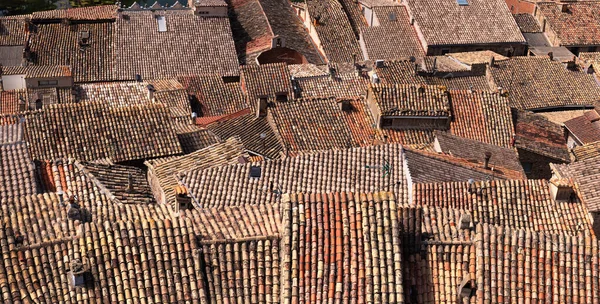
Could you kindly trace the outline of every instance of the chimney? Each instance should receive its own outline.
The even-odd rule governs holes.
[[[488,170],[490,169],[489,164],[490,159],[492,155],[492,153],[490,152],[485,152],[484,169]]]
[[[259,97],[257,100],[257,118],[261,117],[265,117],[267,115],[267,111],[268,101],[267,97]]]
[[[421,95],[425,94],[425,87],[423,86],[419,86],[418,91],[419,94]]]
[[[414,65],[414,75],[417,76],[418,74],[419,66],[416,62]]]
[[[475,285],[473,281],[467,275],[462,281],[459,286],[458,295],[459,299],[458,302],[461,303],[464,301],[461,299],[469,299],[473,296],[475,289]]]
[[[136,74],[135,76],[135,80],[138,82],[141,82],[142,80],[142,76],[140,74]]]
[[[89,267],[86,260],[73,259],[75,260],[70,261],[69,269],[70,269],[68,273],[69,277],[69,281],[72,288],[81,287],[85,286],[87,279],[89,276]]]
[[[431,72],[435,73],[437,69],[437,57],[434,57],[433,63],[432,70]]]
[[[495,57],[493,56],[491,56],[489,60],[489,65],[490,67],[494,67],[495,63]]]
[[[466,213],[462,215],[460,219],[460,229],[469,229],[473,226],[472,223],[472,218],[470,214]]]
[[[567,13],[569,12],[569,8],[567,4],[562,4],[560,5],[559,5],[561,9],[562,14],[563,13]]]
[[[147,85],[148,93],[148,98],[150,101],[154,101],[154,94],[156,90],[154,86],[152,84],[148,84],[150,85]]]
[[[548,55],[551,61],[552,60],[554,59],[553,54],[553,52],[548,52],[547,56]]]
[[[353,64],[356,68],[357,57],[357,54],[355,53],[352,54],[353,60]]]
[[[346,99],[340,99],[342,100],[338,100],[338,104],[340,105],[340,109],[345,112],[348,112],[352,110],[352,106],[350,102],[350,100]]]
[[[133,175],[130,173],[128,173],[128,179],[127,192],[129,193],[133,193],[134,189],[133,180]]]

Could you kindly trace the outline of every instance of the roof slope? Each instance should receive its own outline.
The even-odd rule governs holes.
[[[567,178],[572,178],[578,185],[578,189],[581,195],[581,198],[586,205],[590,212],[595,212],[600,211],[600,166],[598,162],[600,158],[596,157],[574,162],[570,164],[556,164],[552,165],[555,166],[564,173],[562,177]]]
[[[254,106],[257,98],[265,96],[273,99],[277,93],[286,93],[288,98],[292,98],[293,95],[292,88],[290,71],[285,63],[273,63],[271,64],[264,64],[259,66],[245,65],[241,67],[241,83],[251,105]]]
[[[178,77],[193,101],[199,103],[201,109],[195,109],[199,117],[228,115],[238,112],[248,107],[239,83],[225,83],[221,77],[217,75],[199,75],[195,76]]]
[[[578,117],[569,120],[564,122],[564,125],[570,133],[576,137],[582,144],[587,144],[595,142],[600,140],[600,115],[595,109],[590,111],[589,111]]]
[[[300,78],[296,77],[294,81],[296,85],[296,98],[302,98],[334,97],[341,98],[356,98],[366,93],[369,81],[365,77],[358,76],[354,73],[337,73],[327,76],[304,77]]]
[[[501,0],[469,0],[467,6],[459,5],[456,1],[436,0],[409,0],[407,4],[409,10],[426,41],[427,45],[449,45],[511,43],[526,43],[505,2]]]
[[[29,156],[27,148],[27,143],[20,141],[21,142],[4,143],[0,144],[0,201],[5,199],[34,194],[37,194],[37,186],[35,174],[35,167]]]
[[[50,105],[42,111],[27,116],[26,125],[26,138],[29,143],[32,159],[47,160],[62,157],[72,157],[87,161],[105,158],[110,158],[116,162],[165,156],[182,153],[182,150],[172,126],[167,109],[161,105],[137,106],[118,108],[113,108],[98,102],[84,102],[75,104],[68,104]]]
[[[337,148],[347,148],[371,145],[378,136],[373,126],[374,122],[364,101],[360,99],[349,101],[352,108],[349,112],[340,109],[339,101],[334,98],[312,98],[310,99],[300,99],[283,103],[279,103],[269,111],[269,116],[272,120],[286,150],[292,153],[303,151],[325,150]]]
[[[29,15],[25,16],[4,16],[0,17],[0,48],[3,46],[24,46],[27,40],[28,36],[28,19]]]
[[[445,88],[437,86],[416,85],[382,84],[373,84],[371,87],[373,91],[375,100],[384,116],[450,116],[450,102]]]
[[[600,141],[598,141],[581,146],[577,146],[572,149],[572,153],[574,154],[576,161],[580,161],[600,156]]]
[[[260,204],[280,201],[282,193],[304,192],[309,193],[326,193],[334,191],[351,191],[364,192],[384,189],[395,194],[399,202],[407,202],[406,184],[402,168],[402,147],[397,144],[390,144],[343,150],[331,150],[319,153],[303,154],[297,157],[253,163],[216,167],[203,170],[195,170],[187,173],[182,179],[197,203],[203,207],[213,207],[233,205]],[[256,167],[260,168],[260,177],[250,177],[250,171],[257,171]]]
[[[540,14],[544,17],[547,22],[549,27],[555,32],[558,39],[557,44],[564,46],[575,46],[596,45],[600,43],[600,17],[597,16],[600,12],[600,4],[592,2],[582,2],[580,3],[572,3],[564,4],[567,11],[563,12],[563,7],[557,3],[543,3],[538,5]]]
[[[532,14],[525,13],[521,13],[519,14],[514,14],[513,16],[519,27],[522,33],[538,33],[542,32],[541,28],[538,22]]]
[[[122,80],[134,80],[137,73],[144,79],[156,79],[198,74],[200,70],[224,76],[239,76],[239,67],[232,38],[229,18],[206,18],[198,16],[187,10],[176,11],[161,11],[160,15],[165,15],[167,31],[158,33],[158,26],[153,11],[129,11],[122,13],[129,18],[118,18],[115,24],[115,79]],[[164,58],[165,54],[170,54],[168,58]]]
[[[511,107],[531,110],[557,107],[591,105],[600,100],[600,89],[592,76],[579,72],[568,71],[560,62],[551,61],[548,57],[537,57],[514,57],[509,60],[497,62],[489,69],[495,85],[506,90],[511,103]],[[578,86],[572,86],[575,82]]]
[[[514,111],[513,116],[515,123],[515,147],[531,152],[546,156],[564,162],[569,162],[570,158],[563,130],[559,125],[552,122],[543,116],[525,111]]]

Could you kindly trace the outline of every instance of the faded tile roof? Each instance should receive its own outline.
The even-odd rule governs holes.
[[[552,234],[565,233],[572,235],[577,235],[584,232],[590,233],[592,229],[587,209],[582,201],[576,198],[566,201],[554,201],[547,180],[490,180],[486,181],[477,181],[471,185],[467,182],[456,182],[417,184],[413,184],[413,204],[424,205],[467,210],[471,212],[475,223],[489,224]]]
[[[207,129],[200,128],[194,125],[186,125],[176,124],[175,129],[179,141],[182,147],[184,154],[188,154],[198,150],[202,149],[219,142],[218,136],[213,132]]]
[[[81,172],[99,188],[101,193],[106,196],[112,201],[116,203],[131,204],[150,204],[155,202],[152,192],[149,185],[144,171],[135,167],[110,164],[109,165],[85,162],[75,162],[74,164],[80,172]],[[130,180],[132,188],[128,188]]]
[[[422,34],[427,45],[439,45],[513,43],[526,43],[505,2],[501,0],[469,0],[466,6],[459,5],[456,1],[426,0],[409,0],[407,4],[410,15],[415,18],[415,22]]]
[[[424,57],[421,65],[421,69],[429,73],[434,73],[438,72],[442,73],[461,72],[466,72],[471,70],[470,66],[459,61],[449,56],[443,55],[445,56],[428,56]]]
[[[581,146],[577,146],[572,149],[572,153],[574,154],[576,162],[577,161],[579,161],[597,157],[598,156],[600,156],[600,141],[591,143]]]
[[[22,89],[20,90],[0,91],[0,114],[15,114],[21,112],[22,109],[28,109],[28,104],[26,104],[27,98],[26,90]]]
[[[265,64],[258,66],[246,65],[241,67],[241,84],[243,89],[248,97],[249,102],[253,107],[256,103],[256,99],[262,96],[274,98],[277,93],[285,93],[290,100],[293,96],[290,72],[285,63],[275,63],[271,64]]]
[[[492,166],[491,170],[483,168],[483,162],[477,159],[461,158],[453,155],[439,154],[421,150],[405,149],[405,160],[408,171],[412,183],[430,183],[443,182],[466,181],[470,179],[478,180],[501,179],[517,179],[524,178],[524,174],[522,170],[516,171],[505,168],[500,168]]]
[[[414,85],[419,84],[426,84],[426,80],[425,77],[421,76],[416,73],[416,67],[417,63],[406,60],[394,60],[390,61],[384,61],[383,67],[379,68],[375,67],[375,72],[378,76],[380,80],[381,84],[410,84]]]
[[[237,138],[232,137],[221,143],[217,143],[200,150],[182,156],[151,160],[144,163],[148,166],[149,176],[157,181],[160,188],[154,190],[162,193],[156,193],[162,203],[175,204],[175,189],[179,184],[176,175],[185,171],[200,170],[215,166],[239,163],[239,158],[244,155],[244,148],[241,141]]]
[[[73,21],[91,21],[112,20],[116,19],[118,6],[116,5],[102,5],[96,6],[74,8],[55,10],[33,12],[32,16],[32,20],[36,22],[41,22],[45,19],[65,19]]]
[[[597,16],[600,11],[600,4],[592,2],[582,2],[580,3],[568,3],[564,4],[552,3],[541,3],[537,5],[540,14],[546,21],[549,28],[555,33],[557,40],[554,44],[565,46],[575,46],[596,45],[600,43],[600,17]],[[562,12],[563,8],[567,11]]]
[[[240,111],[248,107],[239,83],[225,83],[221,77],[217,75],[203,75],[197,76],[179,77],[179,81],[184,85],[193,102],[198,102],[200,106],[198,116],[218,116],[232,114]]]
[[[424,51],[414,29],[410,24],[410,19],[404,6],[390,6],[386,7],[376,7],[373,10],[379,21],[379,26],[366,27],[361,30],[361,34],[364,41],[368,59],[371,60],[384,60],[401,59],[411,57],[424,57]]]
[[[69,24],[61,23],[37,24],[30,35],[30,46],[33,64],[45,66],[70,66],[75,82],[108,81],[113,79],[112,71],[114,54],[113,50],[114,38],[114,24],[110,22],[100,22],[98,23],[73,23]],[[81,47],[78,40],[79,33],[85,31],[89,32],[89,44]]]
[[[237,53],[240,58],[240,63],[250,64],[247,60],[246,55],[253,53],[269,48],[271,44],[271,40],[274,34],[268,21],[264,14],[262,6],[258,0],[234,0],[230,2],[231,7],[230,12],[232,31]]]
[[[19,65],[23,63],[23,54],[24,46],[4,46],[0,45],[0,63],[4,66],[14,66]]]
[[[523,178],[525,176],[518,157],[517,151],[513,148],[503,147],[457,136],[436,130],[434,132],[436,139],[435,144],[436,150],[439,146],[439,152],[456,157],[468,160],[473,160],[480,164],[484,162],[486,152],[492,153],[489,163],[489,167],[495,167],[501,170],[506,169],[516,172],[520,172]]]
[[[325,303],[344,300],[353,303],[403,303],[405,294],[402,282],[403,263],[400,230],[402,223],[396,202],[392,194],[383,193],[375,195],[336,193],[327,195],[301,194],[286,195],[283,199],[283,217],[285,230],[282,235],[281,252],[286,254],[281,264],[282,302],[291,303]]]
[[[296,86],[296,97],[308,98],[325,97],[350,98],[356,98],[364,94],[365,96],[369,81],[365,78],[352,74],[345,73],[343,74],[335,74],[331,76],[320,76],[300,78],[296,78],[294,82]]]
[[[137,73],[144,79],[152,79],[171,78],[179,76],[194,75],[202,71],[206,71],[224,76],[239,76],[239,68],[232,39],[229,18],[207,18],[201,17],[188,10],[178,11],[161,11],[160,15],[165,16],[167,31],[158,33],[158,26],[153,11],[131,11],[123,12],[128,18],[119,17],[115,23],[115,74],[115,79],[124,80],[134,80]],[[164,58],[165,54],[171,54],[168,60]]]
[[[468,52],[450,53],[445,56],[453,58],[463,63],[468,65],[479,64],[485,64],[489,63],[491,57],[493,56],[496,63],[497,62],[509,60],[509,58],[488,50],[481,51],[474,51]]]
[[[4,46],[25,46],[28,36],[28,23],[30,15],[24,16],[4,16],[0,17],[0,48]]]
[[[19,122],[14,122],[12,123],[0,123],[0,144],[10,143],[15,142],[19,142],[23,140],[23,124]]]
[[[513,112],[513,118],[515,122],[515,147],[531,152],[546,156],[564,162],[569,162],[570,158],[563,130],[559,125],[551,122],[544,117],[530,112],[517,110]]]
[[[373,91],[375,100],[383,115],[396,116],[450,116],[450,104],[447,92],[444,87],[421,85],[378,84],[372,84],[371,87]]]
[[[313,98],[309,99],[300,99],[283,103],[279,103],[274,107],[269,109],[268,116],[273,122],[276,131],[283,143],[284,149],[292,153],[303,151],[325,150],[337,148],[347,148],[371,145],[379,137],[374,127],[374,122],[366,103],[363,99],[349,100],[351,110],[344,112],[339,104],[341,101],[334,98]]]
[[[119,108],[113,108],[98,102],[84,102],[75,104],[50,105],[40,112],[26,116],[26,137],[30,145],[30,151],[33,158],[42,160],[63,157],[73,157],[86,161],[109,158],[116,162],[165,156],[182,153],[182,150],[170,121],[167,109],[161,105],[135,106]]]
[[[522,33],[538,33],[542,32],[542,30],[538,22],[532,14],[525,13],[522,13],[518,14],[513,14],[513,16]]]
[[[243,114],[239,116],[209,124],[207,128],[216,134],[222,139],[237,136],[241,139],[246,150],[273,159],[279,158],[283,150],[282,143],[267,120],[263,118],[256,118],[255,114],[252,113],[248,114]],[[264,134],[264,141],[261,136],[263,133]]]
[[[358,62],[363,59],[361,50],[349,20],[343,9],[342,4],[338,1],[328,1],[310,0],[306,1],[308,13],[312,16],[310,21],[314,26],[322,48],[329,62],[352,62],[355,58]]]
[[[505,147],[510,147],[514,132],[512,117],[508,98],[504,97],[497,93],[492,93],[483,91],[457,90],[451,90],[450,94],[452,101],[452,109],[453,119],[450,124],[450,132],[455,135],[490,144]]]
[[[339,0],[344,10],[347,15],[351,25],[355,33],[356,37],[358,37],[360,30],[368,26],[368,25],[364,17],[359,4],[358,1],[352,0]]]
[[[319,76],[329,76],[328,65],[302,64],[292,64],[287,66],[289,70],[292,77],[299,78],[307,78]]]
[[[25,75],[25,78],[41,78],[64,77],[68,77],[72,76],[71,71],[69,66],[2,66],[1,69],[1,75]]]
[[[595,212],[600,211],[600,193],[598,192],[600,188],[600,167],[598,163],[600,158],[596,157],[592,157],[584,160],[579,160],[570,164],[554,164],[553,167],[554,171],[559,170],[562,174],[558,174],[565,178],[572,178],[577,183],[579,192],[583,201],[586,205],[590,212]]]
[[[570,133],[574,136],[583,144],[588,144],[594,142],[600,141],[600,115],[595,109],[587,112],[581,116],[574,118],[564,122],[564,125],[568,131]]]
[[[489,91],[490,87],[485,75],[476,75],[472,76],[459,76],[455,77],[449,76],[438,77],[434,76],[426,77],[426,82],[430,85],[434,85],[443,86],[450,90],[471,90],[471,89],[479,91]]]
[[[27,143],[20,141],[21,142],[4,143],[0,144],[0,200],[22,196],[36,194],[38,190],[35,175],[35,167],[29,156],[27,149]]]
[[[591,75],[567,70],[560,62],[551,61],[548,57],[537,57],[514,57],[509,60],[498,62],[492,67],[488,69],[496,86],[506,90],[511,103],[511,107],[530,110],[579,105],[592,105],[600,99],[600,89]],[[575,82],[578,86],[572,86]]]
[[[383,190],[393,192],[399,202],[408,202],[405,178],[402,169],[402,148],[398,143],[340,150],[332,150],[276,160],[270,160],[254,163],[215,167],[204,170],[197,170],[186,173],[182,180],[197,203],[203,207],[237,206],[249,204],[260,204],[280,201],[282,193],[326,193],[334,191],[350,191],[363,192]],[[256,167],[260,167],[260,176],[256,178],[249,175],[252,169],[253,175],[257,171]]]
[[[405,130],[385,129],[381,129],[382,135],[383,133],[384,142],[399,143],[405,145],[415,145],[428,144],[432,143],[434,139],[433,130]]]

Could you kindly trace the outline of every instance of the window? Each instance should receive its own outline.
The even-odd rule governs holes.
[[[40,80],[42,81],[38,81],[38,85],[41,86],[54,86],[58,85],[58,81],[56,80]]]
[[[522,165],[523,168],[525,173],[528,174],[530,174],[532,170],[533,164],[534,163],[528,162],[523,162]]]
[[[381,120],[381,124],[382,128],[389,127],[391,127],[393,122],[391,118],[390,120],[389,118],[387,119],[383,119]]]
[[[467,0],[457,0],[458,5],[461,6],[467,6],[469,5]]]
[[[207,15],[210,13],[207,11],[199,11],[198,14],[203,15]]]
[[[165,16],[158,16],[156,17],[158,24],[158,31],[161,32],[166,32],[167,30],[166,20]]]
[[[288,101],[287,94],[276,94],[276,101],[281,102],[283,102]]]

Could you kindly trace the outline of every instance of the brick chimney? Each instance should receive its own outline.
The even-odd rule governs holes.
[[[492,153],[490,152],[485,152],[484,169],[488,170],[490,169],[489,164],[490,158],[491,160]]]
[[[156,91],[155,87],[151,84],[149,84],[148,86],[147,84],[148,94],[148,99],[151,101],[155,100],[154,99],[154,94]]]

